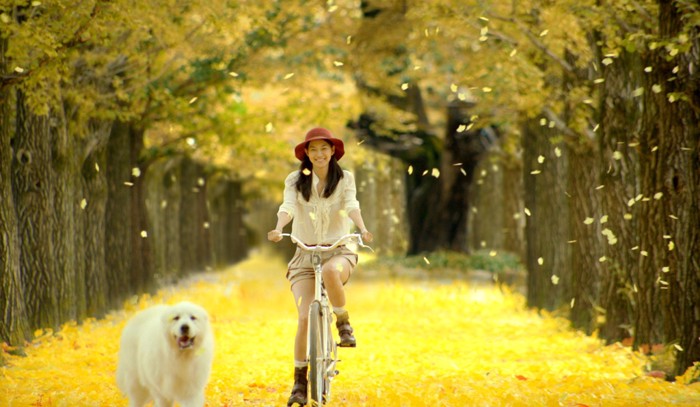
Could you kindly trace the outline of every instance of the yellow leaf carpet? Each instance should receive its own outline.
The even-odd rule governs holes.
[[[525,309],[523,296],[486,285],[473,285],[458,281],[422,281],[415,279],[361,279],[362,263],[347,288],[348,306],[359,347],[340,350],[340,373],[333,382],[330,406],[627,406],[700,405],[700,384],[671,383],[642,375],[645,358],[620,345],[605,346],[600,340],[570,330],[566,321]],[[0,370],[0,406],[127,406],[115,383],[116,358],[120,333],[127,319],[139,309],[161,302],[172,303],[186,299],[199,303],[210,311],[216,338],[215,364],[206,393],[208,406],[285,406],[292,383],[292,347],[296,324],[295,306],[284,275],[286,266],[280,258],[259,253],[232,268],[201,276],[160,291],[156,296],[136,299],[104,319],[66,325],[58,332],[38,332],[35,341],[26,349],[27,357],[6,356],[8,364]]]

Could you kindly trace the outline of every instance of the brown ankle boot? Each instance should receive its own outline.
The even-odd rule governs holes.
[[[340,315],[336,314],[337,319],[336,322],[336,326],[338,329],[340,341],[338,346],[343,347],[356,347],[356,340],[353,334],[354,331],[349,322],[349,315],[346,311],[346,313]]]
[[[287,406],[290,407],[296,404],[300,407],[306,406],[307,402],[307,397],[308,379],[307,377],[308,367],[301,368],[294,368],[294,384],[291,393],[290,397],[287,403]]]

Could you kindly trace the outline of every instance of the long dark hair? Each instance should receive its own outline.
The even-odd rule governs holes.
[[[298,178],[295,186],[297,191],[300,192],[307,202],[310,200],[312,184],[312,164],[308,156],[304,154],[304,158],[300,165]],[[332,156],[329,163],[329,169],[327,177],[327,182],[323,192],[322,196],[326,198],[333,194],[340,180],[344,176],[343,171],[335,157],[336,156]]]

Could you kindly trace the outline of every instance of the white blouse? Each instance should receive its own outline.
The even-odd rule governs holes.
[[[310,245],[335,243],[342,236],[350,232],[352,225],[352,221],[348,215],[354,209],[360,210],[360,204],[356,197],[356,186],[354,177],[351,172],[343,170],[344,176],[339,181],[337,186],[332,195],[327,198],[322,197],[318,192],[319,178],[313,173],[311,196],[307,203],[302,194],[296,190],[295,185],[299,175],[298,170],[289,174],[285,181],[284,200],[278,212],[286,212],[292,219],[292,235],[298,237],[303,243]]]

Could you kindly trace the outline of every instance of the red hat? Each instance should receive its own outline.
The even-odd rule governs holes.
[[[320,127],[309,130],[307,133],[304,141],[298,144],[295,148],[295,156],[302,162],[306,154],[305,150],[309,142],[316,140],[325,140],[329,141],[334,145],[335,149],[334,157],[338,160],[344,155],[344,144],[342,140],[335,138],[329,130]]]

